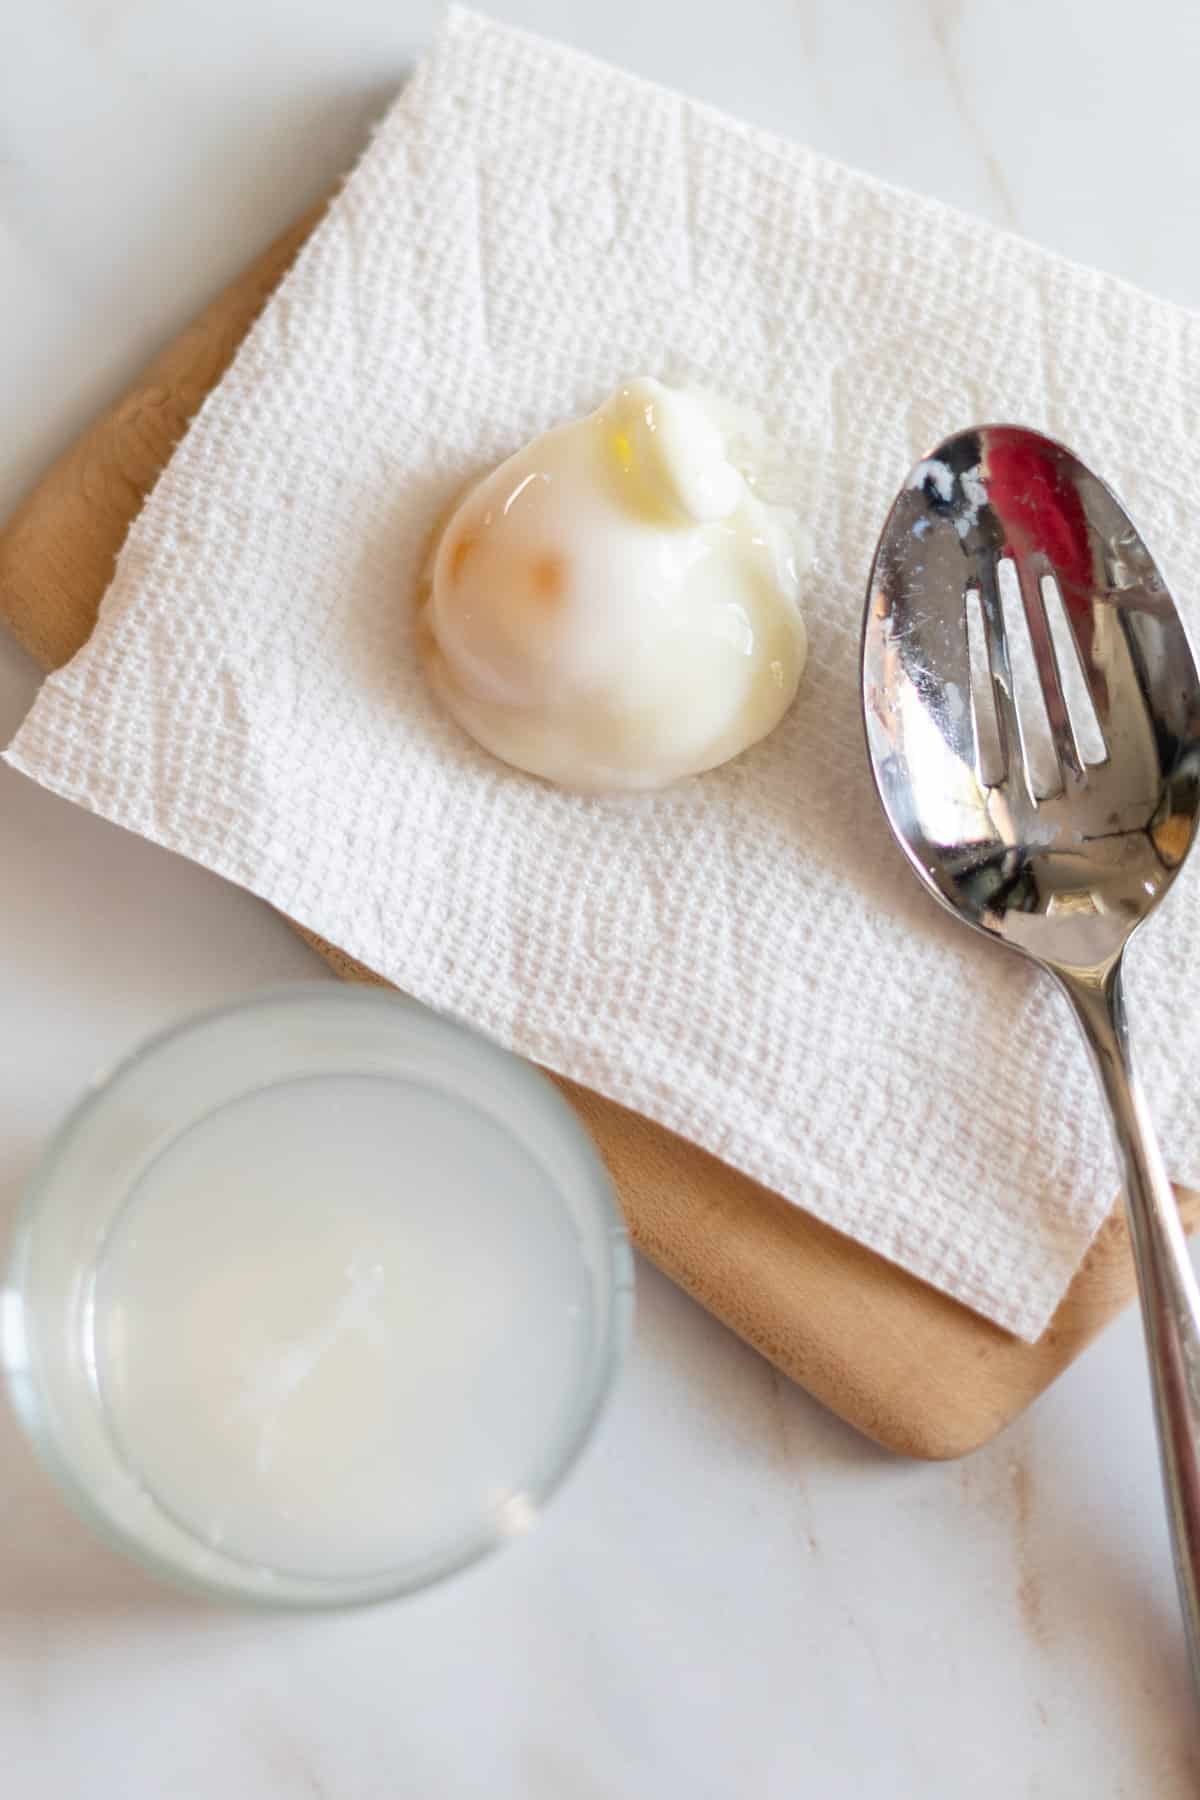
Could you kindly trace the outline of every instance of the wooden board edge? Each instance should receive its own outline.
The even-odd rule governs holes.
[[[129,390],[54,462],[0,530],[0,613],[17,639],[44,670],[61,665],[86,642],[129,527],[195,413],[226,370],[251,325],[326,209],[324,201],[283,232],[230,287],[218,294],[185,331],[157,355]],[[54,511],[54,529],[47,530],[48,508]]]

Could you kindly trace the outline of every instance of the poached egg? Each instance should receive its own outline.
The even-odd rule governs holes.
[[[751,474],[733,458],[722,405],[705,395],[642,376],[624,385],[595,412],[536,438],[475,485],[461,500],[439,537],[426,578],[422,640],[428,677],[449,712],[480,745],[512,766],[576,791],[653,789],[722,764],[771,732],[793,700],[805,659],[806,635],[799,608],[798,531],[794,518],[757,497]]]

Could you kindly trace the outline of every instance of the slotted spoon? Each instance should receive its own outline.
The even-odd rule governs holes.
[[[1029,956],[1054,976],[1075,1010],[1108,1104],[1124,1182],[1143,1313],[1174,1556],[1194,1681],[1200,1691],[1200,1296],[1172,1192],[1130,1054],[1122,990],[1122,955],[1130,937],[1171,886],[1193,841],[1200,799],[1200,682],[1181,619],[1141,536],[1112,492],[1066,448],[1028,429],[995,424],[951,436],[912,470],[886,521],[872,567],[863,636],[862,693],[869,756],[884,812],[916,875],[945,907],[976,928]]]

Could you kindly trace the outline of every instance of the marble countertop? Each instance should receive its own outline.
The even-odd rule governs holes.
[[[468,1800],[794,1800],[1181,1799],[1200,1790],[1200,1750],[1177,1622],[1136,1319],[1126,1316],[1000,1441],[961,1465],[907,1466],[873,1450],[643,1265],[635,1349],[603,1435],[535,1535],[420,1599],[344,1616],[271,1617],[210,1608],[157,1587],[94,1542],[50,1491],[5,1412],[0,1412],[0,1744],[6,1791],[27,1800],[300,1800]],[[0,19],[0,514],[159,344],[345,166],[428,37],[437,8],[416,0],[47,0]],[[1190,304],[1200,304],[1200,235],[1195,231],[1200,14],[1171,0],[856,1],[744,0],[734,11],[669,0],[496,0],[505,14]],[[8,1027],[0,1094],[0,1226],[47,1134],[95,1067],[187,1008],[320,971],[286,927],[247,895],[0,772],[0,1013]],[[38,679],[15,646],[0,638],[0,738],[11,735]]]

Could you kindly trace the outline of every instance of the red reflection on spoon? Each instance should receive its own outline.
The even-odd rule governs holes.
[[[1014,551],[1037,551],[1046,556],[1056,571],[1065,599],[1070,607],[1069,587],[1090,591],[1093,568],[1084,507],[1076,489],[1067,478],[1052,450],[1030,440],[1026,434],[1001,430],[989,432],[986,471],[990,503],[1004,525],[1009,545]]]

